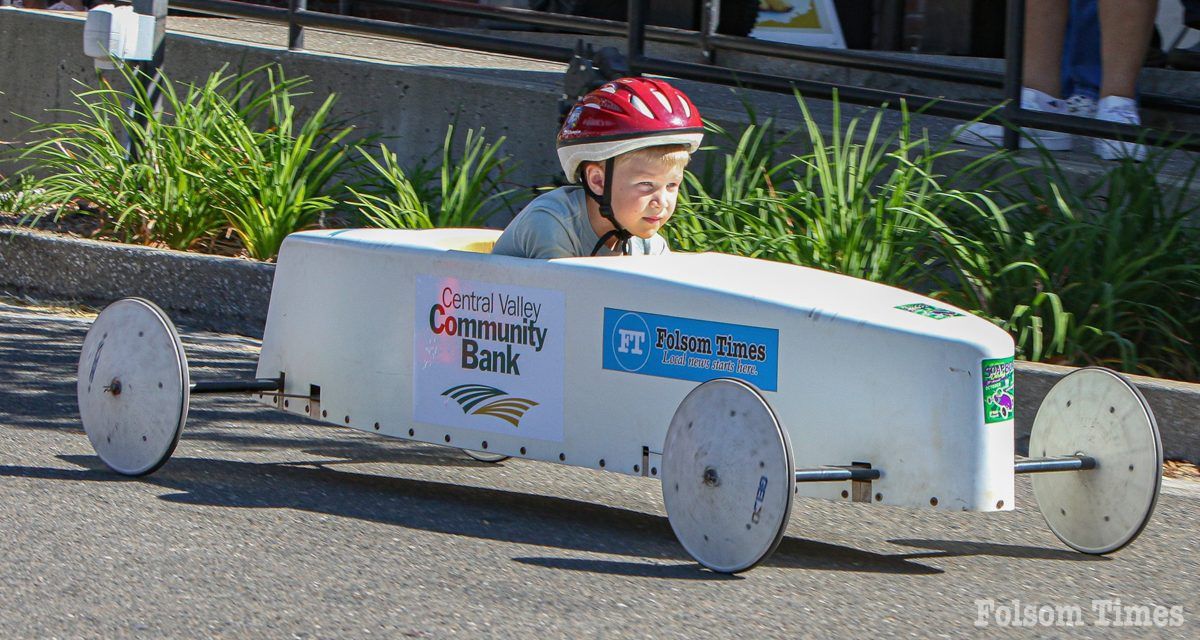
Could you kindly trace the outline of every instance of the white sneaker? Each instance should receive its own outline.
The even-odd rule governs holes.
[[[961,143],[982,146],[1002,146],[1006,127],[1001,125],[978,122],[959,126],[954,130],[954,140]],[[1039,145],[1050,151],[1062,151],[1071,149],[1072,135],[1048,130],[1023,129],[1019,142],[1021,148],[1033,148]],[[1029,88],[1022,88],[1021,97],[1021,105],[1023,109],[1062,114],[1068,113],[1066,104],[1061,100],[1054,98],[1043,92]]]
[[[1073,116],[1093,118],[1096,113],[1098,105],[1096,100],[1088,96],[1080,94],[1073,94],[1064,101],[1066,109],[1065,113]]]
[[[1099,120],[1130,124],[1140,125],[1140,117],[1137,110],[1137,101],[1131,98],[1115,96],[1107,96],[1100,99],[1095,116]],[[1116,160],[1124,158],[1129,158],[1139,162],[1145,159],[1146,153],[1146,147],[1138,143],[1105,139],[1094,139],[1094,145],[1095,153],[1104,160]]]

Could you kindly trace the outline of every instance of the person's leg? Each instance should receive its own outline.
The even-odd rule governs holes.
[[[1024,41],[1023,77],[1020,105],[1022,109],[1059,113],[1065,113],[1066,106],[1060,98],[1060,69],[1062,64],[1063,46],[1068,15],[1069,0],[1026,0],[1026,15]],[[997,146],[1003,141],[1005,127],[989,123],[975,122],[955,128],[954,140],[967,144]],[[1037,144],[1050,151],[1068,150],[1071,146],[1071,135],[1062,133],[1035,129],[1022,130],[1021,148],[1030,148]]]
[[[1060,73],[1064,40],[1068,18],[1069,0],[1026,0],[1026,13],[1024,38],[1023,85],[1056,98],[1061,96],[1061,82]]]
[[[1118,96],[1133,99],[1136,92],[1136,84],[1150,38],[1157,7],[1157,0],[1099,0],[1099,11],[1101,30],[1101,97]]]
[[[1101,78],[1100,57],[1100,31],[1097,0],[1071,0],[1069,24],[1063,53],[1062,92],[1063,97],[1083,96],[1094,102],[1099,96]]]
[[[1101,46],[1101,98],[1098,104],[1096,117],[1102,120],[1134,125],[1141,124],[1136,99],[1136,85],[1140,70],[1143,65],[1157,8],[1157,0],[1100,0]],[[1146,147],[1133,141],[1096,139],[1094,144],[1097,155],[1108,160],[1127,158],[1142,160],[1146,155]]]

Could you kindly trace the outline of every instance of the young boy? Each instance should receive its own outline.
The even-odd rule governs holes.
[[[685,165],[702,140],[703,125],[697,109],[684,94],[663,81],[644,78],[624,78],[606,84],[583,97],[570,111],[557,140],[558,155],[568,181],[574,183],[537,197],[516,216],[497,241],[492,253],[539,259],[603,255],[661,254],[669,251],[664,239],[656,233],[673,214]]]

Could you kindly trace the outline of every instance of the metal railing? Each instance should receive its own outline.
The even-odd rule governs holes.
[[[647,0],[628,0],[628,23],[508,7],[494,7],[453,0],[368,0],[373,4],[568,30],[582,34],[625,37],[628,62],[632,72],[658,74],[699,81],[829,99],[836,95],[840,100],[854,104],[897,108],[903,100],[909,109],[936,116],[1011,125],[1005,136],[1005,147],[1016,150],[1019,134],[1014,127],[1030,127],[1088,136],[1113,138],[1200,151],[1200,132],[1170,131],[1088,118],[1021,109],[1020,94],[1022,83],[1024,0],[1008,0],[1005,73],[966,69],[951,65],[885,57],[863,52],[777,43],[719,34],[715,28],[720,0],[704,0],[700,31],[646,25]],[[308,10],[306,0],[291,0],[285,9],[228,0],[172,0],[172,6],[205,14],[256,19],[289,26],[288,48],[296,50],[304,48],[304,30],[309,27],[356,34],[368,34],[521,57],[567,63],[574,53],[573,49],[502,37]],[[825,82],[739,70],[715,64],[718,51],[733,51],[980,86],[1002,87],[1007,101],[1003,107],[883,90],[838,85]],[[692,46],[705,53],[707,65],[646,56],[646,40]],[[1153,94],[1141,94],[1142,105],[1159,109],[1200,115],[1200,102]]]

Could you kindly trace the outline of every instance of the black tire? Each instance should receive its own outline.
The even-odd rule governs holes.
[[[700,11],[702,4],[697,0],[651,0],[649,7],[649,23],[660,26],[698,30],[700,26]],[[718,32],[725,35],[746,36],[753,30],[758,17],[758,0],[723,0],[721,4],[721,15]],[[627,15],[627,3],[611,0],[575,0],[566,3],[559,0],[557,10],[571,9],[575,15],[611,20],[624,21]],[[544,2],[543,6],[549,9],[553,2]]]

